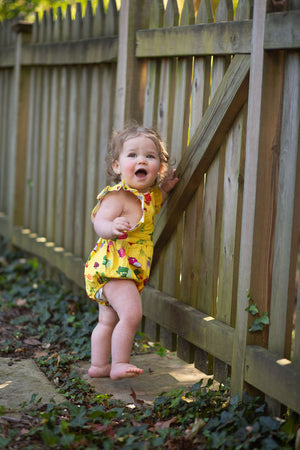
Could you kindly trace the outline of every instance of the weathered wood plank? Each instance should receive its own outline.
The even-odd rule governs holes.
[[[158,100],[159,76],[160,69],[158,61],[152,60],[147,61],[146,79],[145,90],[143,124],[148,127],[156,126],[156,116]],[[164,9],[163,0],[157,0],[152,3],[150,14],[149,28],[158,28],[162,25]]]
[[[10,115],[10,104],[9,100],[10,86],[10,72],[7,68],[1,74],[1,121],[0,126],[1,130],[0,139],[1,150],[0,159],[0,179],[1,177],[0,186],[0,210],[7,213],[7,199],[6,190],[8,171],[8,142],[9,138],[8,127],[8,123]]]
[[[119,24],[120,24],[119,35],[117,76],[117,90],[115,94],[114,120],[113,125],[115,129],[121,129],[128,120],[135,120],[140,122],[143,116],[142,103],[140,96],[142,90],[140,89],[143,83],[143,75],[145,62],[135,58],[136,30],[142,27],[147,27],[149,16],[144,14],[146,6],[150,4],[150,0],[130,0],[123,0],[121,4]]]
[[[32,155],[33,159],[32,168],[32,177],[33,189],[31,189],[31,211],[30,209],[31,216],[30,221],[32,230],[37,231],[38,221],[37,223],[38,213],[38,180],[39,156],[41,133],[40,127],[36,125],[39,123],[41,115],[41,102],[40,100],[42,96],[42,68],[37,68],[32,70],[36,71],[35,72],[35,81],[34,90],[32,94],[34,103],[34,119],[32,131],[33,136],[32,145]]]
[[[193,56],[218,55],[244,53],[250,53],[251,36],[252,28],[252,21],[239,21],[237,22],[226,22],[203,24],[198,24],[180,27],[165,28],[153,30],[139,30],[137,33],[137,38],[136,57],[149,57]]]
[[[75,205],[76,204],[75,195],[73,184],[76,177],[76,162],[78,147],[77,149],[78,135],[78,117],[79,109],[78,86],[78,73],[77,68],[72,68],[71,70],[68,89],[69,89],[69,95],[68,102],[69,108],[68,112],[67,143],[65,178],[66,187],[65,192],[65,211],[64,234],[64,246],[67,251],[73,252],[74,240],[75,236],[74,231]]]
[[[173,93],[175,80],[176,62],[175,58],[163,58],[161,62],[160,82],[159,93],[157,117],[157,126],[162,138],[168,145],[168,149],[170,152],[171,134],[171,126],[173,114],[174,97]],[[168,1],[164,17],[163,25],[166,27],[171,27],[178,24],[179,14],[176,0]]]
[[[172,124],[174,108],[174,96],[176,69],[177,66],[175,58],[163,58],[160,67],[158,110],[157,111],[157,126],[162,138],[168,145],[168,152],[172,151],[171,141],[172,131]],[[176,270],[174,262],[177,260],[176,255],[175,239],[173,235],[162,254],[160,254],[160,263],[154,268],[155,276],[154,282],[151,275],[151,283],[156,282],[155,287],[163,290],[171,295],[178,291],[179,281],[179,274]],[[163,20],[163,26],[168,27],[178,25],[179,17],[178,6],[176,0],[170,0],[167,4]],[[177,338],[176,334],[169,331],[165,327],[160,327],[160,340],[162,345],[174,352],[177,347]]]
[[[176,225],[181,210],[180,205],[187,204],[199,184],[199,179],[205,172],[213,159],[233,120],[247,98],[248,84],[248,74],[250,61],[248,56],[241,56],[237,55],[233,60],[226,73],[215,95],[197,129],[185,153],[183,158],[178,167],[177,172],[180,178],[170,198],[162,210],[158,218],[154,239],[157,249],[161,249],[165,241]]]
[[[171,143],[170,151],[171,157],[178,161],[182,158],[186,148],[188,140],[188,129],[190,102],[192,67],[192,58],[188,57],[186,58],[178,58],[175,76],[174,109]],[[183,245],[183,222],[184,214],[177,223],[176,235],[173,240],[175,262],[174,273],[175,282],[174,287],[174,295],[177,299],[180,291],[181,277],[182,253],[184,252]],[[185,0],[181,14],[180,21],[180,26],[183,26],[195,23],[194,5],[192,0]],[[182,339],[178,339],[177,345],[177,349],[182,359],[190,362],[192,351],[189,351],[188,346]],[[169,263],[165,258],[165,262],[166,270]],[[182,205],[182,215],[184,212],[184,205]],[[188,246],[185,246],[185,251],[188,251]]]
[[[74,201],[74,205],[75,210],[73,227],[74,231],[74,249],[73,253],[78,257],[82,256],[83,252],[84,230],[84,223],[83,218],[86,214],[85,205],[85,193],[87,180],[86,165],[86,152],[85,150],[88,146],[88,135],[87,131],[88,123],[86,117],[86,111],[88,111],[89,103],[89,94],[94,95],[89,91],[90,81],[88,75],[88,67],[83,67],[80,74],[79,95],[78,127],[77,146],[77,153],[75,173],[76,184],[73,188],[75,196]]]
[[[201,235],[200,276],[197,303],[197,308],[209,315],[213,315],[214,308],[213,289],[213,278],[215,261],[214,260],[214,251],[215,245],[217,202],[218,180],[220,161],[220,154],[219,154],[213,161],[206,174],[206,178],[204,194],[204,203],[203,208],[201,229],[200,231]]]
[[[86,260],[96,241],[96,237],[93,232],[91,220],[91,213],[96,201],[96,186],[99,181],[98,177],[100,175],[97,170],[97,154],[99,151],[98,147],[99,133],[99,106],[98,102],[102,103],[102,98],[100,95],[101,90],[100,87],[100,82],[101,78],[99,69],[96,65],[93,69],[90,82],[91,86],[91,92],[93,92],[90,103],[89,122],[88,132],[89,138],[89,144],[87,148],[87,158],[86,165],[88,178],[86,185],[85,203],[84,230],[84,246],[83,253]]]
[[[219,276],[216,311],[216,318],[223,321],[231,326],[231,312],[234,295],[234,271],[236,264],[236,260],[238,257],[239,244],[237,241],[237,228],[238,202],[240,182],[241,164],[241,157],[242,149],[244,144],[243,139],[245,122],[244,121],[245,112],[243,109],[234,123],[232,130],[227,139],[226,148],[224,183],[224,188],[222,222],[220,245]]]
[[[257,180],[257,165],[259,149],[259,134],[261,111],[261,97],[263,74],[263,49],[266,6],[266,0],[260,2],[255,4],[253,24],[253,35],[250,78],[248,111],[247,126],[246,149],[244,191],[241,236],[241,248],[239,264],[239,268],[237,308],[237,312],[233,353],[232,378],[232,392],[241,396],[243,391],[244,380],[244,366],[247,332],[248,314],[245,310],[248,305],[247,291],[250,287],[252,261],[253,253],[253,236],[255,213],[255,204]]]
[[[46,197],[47,181],[48,159],[48,146],[49,140],[48,141],[49,106],[50,102],[49,87],[49,70],[42,68],[42,88],[41,115],[35,125],[40,124],[41,130],[41,138],[38,150],[39,154],[39,164],[38,173],[39,175],[36,180],[38,192],[39,192],[38,199],[38,218],[37,231],[40,236],[46,236],[46,231],[45,227],[46,223]]]
[[[68,92],[67,83],[68,85],[67,69],[64,67],[60,69],[60,82],[58,94],[59,98],[58,123],[57,138],[57,155],[56,178],[56,196],[55,200],[56,206],[56,211],[63,211],[65,206],[65,192],[66,188],[65,183],[66,155],[67,151],[66,146],[67,129],[66,131],[67,117],[67,96]],[[63,214],[56,214],[55,219],[55,242],[58,246],[62,246],[64,242],[64,224],[65,218]]]
[[[34,133],[33,131],[35,122],[34,117],[34,109],[35,105],[34,94],[34,88],[35,84],[36,76],[35,70],[31,70],[30,73],[29,96],[28,121],[27,149],[26,174],[25,201],[24,221],[23,225],[27,228],[31,228],[32,226],[31,221],[32,199],[33,177],[34,179],[33,170],[34,165],[33,144],[33,139]]]
[[[281,13],[277,13],[267,14],[266,18],[264,42],[264,50],[294,49],[299,49],[300,45],[300,9],[287,11]],[[298,6],[299,9],[299,3]]]
[[[278,180],[281,126],[282,116],[282,94],[284,74],[284,61],[285,57],[282,52],[265,52],[264,56],[263,79],[261,102],[261,112],[257,179],[253,245],[251,283],[249,287],[249,293],[261,313],[270,311],[273,258],[274,252],[274,243]],[[261,333],[249,333],[247,337],[247,344],[267,347],[269,330],[267,326]],[[249,325],[254,319],[249,315]]]
[[[226,363],[231,364],[233,337],[234,330],[229,326],[218,321],[206,314],[196,310],[190,306],[184,304],[170,295],[146,286],[142,294],[143,310],[146,316],[155,322],[175,333],[176,333],[187,341],[215,356]]]
[[[218,55],[251,53],[252,26],[252,20],[237,21],[205,24],[183,27],[174,27],[170,29],[165,28],[154,30],[139,30],[137,33],[137,38],[136,57],[157,57],[199,55]],[[300,11],[288,11],[290,12],[268,14],[266,20],[266,31],[264,45],[265,50],[299,48],[300,44]]]
[[[181,258],[181,275],[180,300],[194,307],[197,307],[197,301],[200,272],[200,265],[199,260],[201,241],[199,237],[201,228],[203,199],[204,180],[199,180],[200,185],[186,208],[184,217],[183,238],[183,250]],[[191,90],[190,123],[189,133],[191,140],[207,107],[208,103],[210,88],[210,70],[211,64],[210,57],[196,57],[194,59],[192,85]],[[197,16],[197,23],[213,21],[213,18],[210,1],[208,2],[201,2],[200,9]],[[190,243],[193,242],[193,252],[190,251]]]
[[[286,405],[294,411],[300,414],[300,391],[299,386],[300,372],[300,368],[299,364],[293,363],[287,359],[283,359],[281,354],[272,353],[262,347],[254,346],[247,346],[246,350],[245,369],[245,380],[249,383],[279,402]]]
[[[57,146],[58,106],[59,97],[58,94],[58,69],[54,68],[51,74],[50,109],[49,118],[50,116],[49,133],[49,147],[48,170],[46,198],[47,198],[46,207],[46,225],[45,227],[47,239],[54,242],[55,219],[56,215],[60,213],[55,210],[56,202],[56,188]]]
[[[291,267],[295,266],[297,255],[292,249],[292,241],[294,222],[298,212],[294,210],[299,208],[299,200],[295,196],[297,161],[299,150],[300,90],[299,80],[300,76],[300,59],[298,53],[289,53],[286,57],[286,67],[284,81],[283,111],[280,150],[280,157],[276,221],[272,283],[271,308],[269,338],[269,350],[285,357],[285,348],[286,334],[285,330],[288,304],[294,305],[294,295],[295,277],[290,275]],[[290,290],[290,283],[294,284]],[[295,246],[299,242],[294,242]]]
[[[28,44],[23,47],[22,65],[26,66],[45,65],[68,65],[91,64],[109,62],[114,62],[117,60],[118,42],[118,38],[115,36],[104,36],[106,37],[83,39],[77,41],[61,42],[55,42],[47,44]],[[2,55],[0,62],[0,67],[9,64],[11,56],[9,56],[10,52],[7,52]],[[4,61],[2,64],[2,58],[3,57]]]
[[[84,264],[82,259],[73,255],[72,253],[68,252],[62,247],[57,246],[53,243],[49,242],[43,237],[38,237],[37,233],[33,233],[28,229],[22,229],[16,227],[13,231],[12,240],[12,244],[38,257],[45,261],[51,266],[59,270],[70,280],[83,289],[84,289],[84,278],[83,276]]]

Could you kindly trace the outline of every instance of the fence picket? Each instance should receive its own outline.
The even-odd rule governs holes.
[[[78,117],[79,104],[78,103],[78,96],[77,69],[73,67],[70,71],[69,92],[68,130],[67,141],[66,173],[66,196],[65,209],[66,213],[65,217],[64,246],[67,251],[72,252],[75,238],[74,235],[75,192],[73,188],[74,181],[76,180],[76,168],[75,164],[77,157]]]
[[[97,168],[98,153],[100,153],[102,149],[98,149],[99,129],[99,123],[100,119],[99,114],[99,99],[103,100],[100,96],[100,89],[99,82],[100,76],[98,67],[94,67],[92,72],[91,81],[91,91],[93,94],[91,97],[88,129],[89,139],[89,143],[87,151],[87,171],[86,194],[86,201],[85,199],[86,209],[84,218],[85,220],[84,245],[84,250],[83,254],[85,259],[87,258],[96,240],[95,235],[92,233],[91,214],[92,209],[96,201],[96,188],[100,174]]]
[[[63,20],[62,37],[63,41],[71,40],[72,32],[72,25],[71,10],[71,6],[72,5],[68,4],[66,10],[65,19]]]
[[[88,87],[89,83],[87,67],[83,67],[81,72],[80,83],[78,123],[77,148],[77,155],[75,173],[75,195],[73,208],[75,208],[74,234],[74,238],[78,236],[82,237],[84,232],[83,227],[85,212],[85,197],[86,175],[86,149],[88,145],[87,127],[86,112],[89,108],[88,95]],[[76,238],[74,242],[74,255],[80,257],[83,252],[83,242],[82,238]]]
[[[296,269],[297,254],[291,251],[292,245],[297,246],[298,242],[297,238],[293,240],[293,233],[298,233],[299,225],[299,217],[294,216],[294,203],[296,199],[295,189],[297,172],[297,157],[299,137],[300,99],[299,79],[300,73],[300,60],[297,54],[290,53],[286,57],[286,65],[284,85],[283,112],[283,121],[284,125],[281,130],[281,146],[278,188],[274,253],[271,301],[272,306],[270,319],[269,342],[268,348],[272,352],[283,356],[290,357],[290,344],[286,344],[286,328],[289,303],[292,312],[294,306],[295,288],[295,276],[291,278],[290,270],[292,265],[294,274]],[[292,335],[290,329],[288,335]]]
[[[168,151],[171,151],[171,124],[173,116],[174,93],[174,88],[176,61],[172,59],[163,58],[161,61],[159,79],[159,88],[156,124],[162,138],[166,142]],[[161,256],[160,263],[155,266],[152,270],[150,283],[159,288],[161,288],[170,293],[174,290],[174,278],[175,268],[169,265],[173,262],[171,250],[173,247],[170,242]],[[164,11],[163,22],[164,27],[178,26],[179,16],[177,2],[176,0],[169,0]],[[159,332],[161,344],[173,351],[177,348],[177,336],[161,326]],[[168,265],[169,269],[165,270]]]
[[[172,150],[171,154],[178,162],[183,157],[188,141],[188,120],[189,116],[192,72],[192,59],[188,57],[186,58],[178,58],[176,72],[175,87],[174,110],[172,138]],[[175,252],[174,256],[175,258],[175,295],[177,298],[180,294],[181,277],[182,277],[181,267],[182,263],[181,261],[183,249],[182,250],[183,232],[185,211],[178,222],[176,233],[176,240],[174,240]],[[185,0],[182,10],[180,20],[180,26],[195,24],[195,18],[194,5],[192,0]],[[177,351],[178,356],[190,363],[194,360],[194,348],[185,341],[182,337],[178,336]]]
[[[248,132],[246,140],[246,152],[244,194],[242,220],[241,238],[243,245],[240,252],[237,309],[233,350],[232,373],[232,392],[241,396],[243,389],[244,369],[243,362],[245,358],[245,354],[247,333],[247,321],[248,317],[245,310],[248,305],[247,294],[250,284],[253,244],[254,207],[255,201],[257,173],[257,163],[259,139],[259,130],[260,112],[261,104],[256,100],[261,98],[261,94],[263,67],[263,57],[264,25],[266,9],[266,2],[262,1],[255,4],[253,24],[253,31],[252,40],[253,44],[249,91],[250,93],[250,99],[248,107],[248,117],[247,126]]]
[[[1,124],[0,122],[1,130],[0,134],[1,138],[1,145],[0,172],[1,179],[0,190],[0,197],[1,211],[8,213],[7,207],[6,184],[7,180],[8,158],[8,124],[7,122],[10,115],[9,95],[10,89],[10,84],[9,69],[5,69],[1,74],[1,87],[0,85],[1,93]]]
[[[65,247],[64,234],[65,214],[58,213],[66,210],[65,194],[67,189],[66,180],[67,144],[67,131],[66,131],[68,107],[67,108],[68,84],[67,68],[62,68],[60,71],[60,81],[58,97],[59,97],[58,125],[57,150],[57,164],[56,168],[57,172],[55,200],[56,204],[55,227],[55,243],[60,247]]]
[[[76,9],[75,18],[76,19],[72,20],[72,28],[71,39],[74,40],[81,39],[82,35],[83,22],[82,15],[82,8],[81,3],[77,2],[76,5]]]
[[[49,151],[47,167],[48,165],[48,174],[46,196],[46,222],[45,227],[47,239],[54,243],[55,229],[55,220],[56,214],[59,214],[55,207],[56,181],[57,165],[57,136],[58,114],[58,69],[54,68],[51,75],[50,107],[49,122],[50,122],[49,131]]]
[[[110,36],[113,35],[117,34],[118,30],[118,12],[115,0],[110,0],[108,6],[105,18],[104,25],[104,35]]]
[[[38,221],[37,222],[38,216],[39,192],[38,174],[39,162],[40,138],[40,127],[34,127],[33,130],[33,173],[32,171],[33,188],[31,192],[32,199],[31,220],[31,224],[32,230],[37,231]],[[42,68],[32,70],[36,70],[35,79],[34,92],[33,96],[34,100],[34,123],[39,123],[39,119],[41,116],[41,104],[40,99],[42,95]]]
[[[39,152],[39,170],[38,168],[39,176],[37,182],[39,193],[38,216],[38,224],[37,231],[40,236],[45,236],[46,205],[46,195],[47,177],[48,155],[48,134],[49,112],[49,75],[48,70],[42,69],[42,80],[41,84],[42,94],[42,105],[41,112],[42,116],[41,121],[41,136]]]
[[[58,42],[62,40],[62,34],[63,20],[61,7],[59,6],[56,11],[56,20],[54,21],[53,28],[53,42]]]
[[[88,0],[86,5],[85,14],[84,19],[83,17],[83,22],[82,37],[83,39],[93,36],[93,14],[91,0]]]
[[[103,0],[98,0],[97,5],[96,12],[94,18],[93,34],[92,37],[98,37],[104,34],[104,25],[105,15],[103,3]]]
[[[235,19],[236,20],[251,19],[253,15],[253,1],[249,0],[239,0],[239,1],[236,8]]]
[[[159,82],[158,78],[159,74],[159,66],[156,60],[149,60],[147,63],[147,70],[145,90],[144,109],[143,125],[149,127],[156,126],[156,120],[155,113],[157,109],[158,99],[158,90]],[[154,0],[151,8],[150,15],[149,28],[159,28],[162,24],[164,8],[162,0]]]
[[[157,117],[157,126],[162,138],[167,144],[169,152],[171,148],[171,129],[170,124],[172,121],[173,116],[174,86],[174,78],[176,63],[175,59],[171,59],[163,58],[161,62],[160,84]],[[164,15],[163,24],[164,27],[178,26],[179,14],[176,0],[168,0],[168,1]]]

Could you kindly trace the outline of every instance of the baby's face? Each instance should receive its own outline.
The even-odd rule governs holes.
[[[156,147],[153,141],[141,134],[140,136],[128,139],[124,144],[118,160],[114,161],[113,166],[115,173],[120,174],[121,178],[128,186],[141,192],[147,192],[154,183],[161,169],[161,161]]]

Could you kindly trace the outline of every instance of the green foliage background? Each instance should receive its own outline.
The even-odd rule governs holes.
[[[63,15],[69,3],[71,5],[73,16],[75,13],[75,8],[78,1],[82,4],[83,15],[86,7],[86,5],[88,0],[68,0],[66,1],[58,0],[0,0],[0,21],[11,19],[18,17],[22,17],[27,20],[34,21],[36,11],[41,16],[45,10],[53,9],[55,16],[56,10],[60,5]],[[220,0],[211,0],[213,11],[216,11],[219,1]],[[197,11],[201,0],[194,0],[195,11]],[[91,0],[93,9],[95,10],[97,6],[98,0]],[[181,11],[184,1],[184,0],[177,0],[179,9]],[[109,4],[109,0],[103,0],[105,10]],[[239,0],[233,0],[234,10],[236,7]],[[116,0],[117,7],[120,8],[121,0]],[[167,0],[163,0],[166,7]]]
[[[29,0],[31,1],[23,0],[0,0],[0,19],[1,21],[18,17],[22,17],[29,21],[34,21],[36,11],[41,17],[44,11],[53,8],[54,14],[55,15],[57,8],[60,6],[64,15],[66,9],[69,4],[71,5],[72,12],[74,15],[77,0],[69,0],[65,1],[59,0]],[[83,15],[86,7],[87,0],[80,0],[82,7]],[[92,4],[94,11],[97,6],[98,0],[92,0]],[[104,8],[107,8],[109,0],[103,0]],[[115,3],[119,4],[120,0]]]

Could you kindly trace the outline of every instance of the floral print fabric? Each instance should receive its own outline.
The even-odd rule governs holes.
[[[141,201],[142,216],[139,222],[135,227],[118,238],[108,240],[99,238],[95,247],[92,251],[85,266],[85,280],[87,293],[90,298],[96,300],[100,303],[106,304],[105,300],[101,301],[96,294],[104,285],[108,281],[113,278],[122,279],[130,279],[135,282],[139,291],[142,291],[148,280],[151,266],[153,251],[153,245],[152,238],[154,227],[154,217],[160,210],[162,203],[162,194],[158,187],[153,188],[149,193],[143,194],[134,189],[130,188],[123,182],[112,187],[108,186],[97,196],[98,202],[92,213],[92,221],[95,216],[99,208],[102,199],[107,193],[123,189],[133,193]]]

